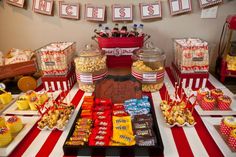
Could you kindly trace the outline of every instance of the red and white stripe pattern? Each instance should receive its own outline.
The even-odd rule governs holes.
[[[92,75],[84,74],[76,73],[77,81],[85,82],[92,83],[99,80],[103,78],[107,75],[107,71],[106,71],[103,73],[98,75],[94,75],[90,74]]]
[[[145,81],[145,79],[148,81],[148,78],[144,78],[146,77],[144,76],[145,74],[148,75],[150,74],[148,73],[141,74],[134,71],[131,72],[134,77],[139,80]],[[150,82],[155,81],[157,81],[164,78],[164,71],[160,73],[149,73],[157,76],[154,77],[157,79],[153,80],[150,80]]]
[[[202,100],[200,104],[201,108],[204,110],[213,110],[215,107],[215,102],[207,102]]]
[[[174,89],[173,84],[174,84],[174,80],[172,75],[170,69],[167,69],[167,73],[165,75],[165,83],[171,84],[168,88],[164,85],[162,89],[158,92],[148,93],[154,106],[157,121],[164,146],[164,152],[163,156],[167,157],[184,156],[189,156],[187,157],[196,156],[202,157],[211,156],[215,156],[219,157],[224,156],[220,150],[207,130],[203,122],[200,117],[194,109],[193,113],[197,124],[193,127],[177,127],[169,128],[165,123],[165,121],[161,112],[159,104],[160,104],[161,100],[165,98],[165,91],[172,93]],[[38,129],[36,124],[29,133],[12,153],[10,156],[45,156],[60,157],[64,156],[63,149],[62,148],[73,122],[80,108],[82,102],[81,101],[84,95],[89,95],[79,90],[77,86],[74,86],[67,95],[66,99],[72,103],[77,106],[75,111],[65,131],[42,131]],[[206,84],[207,88],[212,89],[216,87],[212,86],[220,83],[218,82],[214,82],[210,79]]]

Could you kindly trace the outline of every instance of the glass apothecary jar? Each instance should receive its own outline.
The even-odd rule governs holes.
[[[93,92],[95,89],[96,81],[97,81],[104,78],[106,75],[107,74],[106,57],[100,50],[96,49],[91,45],[86,45],[84,50],[81,51],[78,56],[74,60],[76,69],[76,73],[77,81],[79,85],[79,89],[80,89],[86,92]]]
[[[163,51],[158,48],[153,46],[152,42],[147,42],[149,43],[146,43],[144,48],[140,49],[134,53],[133,57],[132,55],[133,62],[131,71],[133,76],[142,83],[142,91],[147,92],[153,92],[157,91],[162,88],[164,79],[165,65],[166,56],[165,55]]]

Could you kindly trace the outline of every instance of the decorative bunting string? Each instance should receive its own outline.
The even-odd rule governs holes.
[[[161,0],[155,1],[157,2],[139,3],[139,8],[140,16],[141,20],[151,19],[162,18],[162,7]],[[130,4],[129,5],[119,4],[114,4],[111,6],[112,10],[112,21],[133,21],[133,11],[134,5]],[[59,15],[61,18],[65,18],[78,20],[80,17],[80,7],[79,3],[75,3],[69,2],[59,1]],[[104,5],[85,4],[85,19],[89,21],[105,21],[106,13],[106,6]],[[168,0],[168,4],[170,9],[170,13],[172,16],[190,12],[192,11],[192,0]],[[55,5],[54,0],[33,0],[32,9],[35,13],[38,13],[48,15],[53,15],[53,5]],[[213,6],[218,5],[224,1],[222,0],[199,0],[200,8],[204,8]],[[7,3],[24,9],[25,4],[25,0],[6,0]]]

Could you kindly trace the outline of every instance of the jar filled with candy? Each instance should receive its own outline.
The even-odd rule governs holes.
[[[96,82],[97,81],[105,77],[107,73],[106,58],[106,57],[102,52],[97,49],[96,49],[91,45],[86,45],[85,49],[80,52],[78,56],[74,60],[76,68],[76,73],[77,81],[79,84],[79,88],[84,91],[87,92],[92,92],[95,90],[95,86]]]
[[[132,57],[133,61],[132,68],[132,75],[142,83],[142,91],[147,92],[154,92],[159,90],[163,85],[165,68],[165,61],[166,57],[164,53],[158,48],[153,46],[154,45],[150,42],[146,43],[145,48],[139,49],[141,50],[136,51]]]

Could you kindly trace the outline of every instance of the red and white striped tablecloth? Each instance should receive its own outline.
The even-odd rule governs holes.
[[[165,124],[164,119],[160,110],[159,105],[162,99],[164,98],[166,90],[170,92],[174,90],[173,83],[174,85],[174,79],[169,68],[167,68],[165,75],[165,83],[168,83],[168,90],[165,85],[160,91],[148,95],[152,98],[156,114],[160,132],[164,146],[164,152],[163,156],[168,156],[166,157],[175,156],[173,157],[180,156],[189,157],[193,156],[202,157],[208,156],[217,157],[224,156],[216,144],[204,125],[202,121],[200,116],[194,110],[194,114],[197,124],[193,127],[184,127],[182,128],[178,127],[170,128]],[[15,149],[10,156],[25,156],[29,157],[36,156],[46,156],[59,157],[64,155],[62,147],[71,127],[80,108],[82,102],[82,98],[86,95],[91,95],[91,94],[82,92],[78,88],[77,83],[67,94],[65,99],[70,101],[77,106],[75,111],[68,125],[66,130],[62,131],[41,131],[37,128],[36,124],[32,129]],[[210,89],[217,87],[223,89],[223,91],[228,89],[214,78],[215,77],[210,76],[209,80],[206,86]]]

